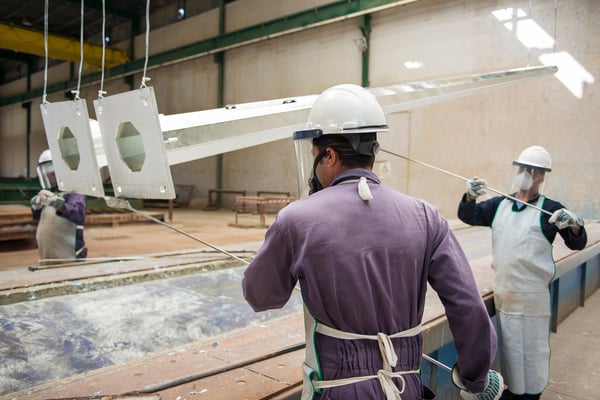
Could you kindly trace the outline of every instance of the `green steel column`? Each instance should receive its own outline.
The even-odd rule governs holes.
[[[361,83],[363,87],[370,87],[369,75],[370,45],[371,23],[371,14],[365,14],[360,17],[360,28],[363,36],[366,42],[366,47],[362,53],[362,83]]]
[[[224,60],[225,56],[224,52],[215,53],[214,59],[218,66],[218,94],[217,105],[219,108],[224,106]],[[223,154],[218,154],[216,158],[216,189],[222,189],[223,173]],[[219,9],[219,36],[223,35],[225,31],[225,0],[220,0]],[[221,193],[216,193],[216,206],[218,209],[221,205],[222,200]]]
[[[22,107],[26,108],[27,117],[26,126],[26,165],[25,178],[28,179],[30,178],[31,148],[31,117],[32,119],[31,110],[31,101],[23,103]],[[33,59],[30,57],[28,57],[27,66],[27,74],[26,85],[28,93],[31,89],[31,76],[33,69]]]
[[[30,165],[31,159],[30,161],[31,147],[31,120],[32,116],[31,109],[31,101],[22,104],[22,108],[26,109],[26,161],[25,178],[30,178]]]

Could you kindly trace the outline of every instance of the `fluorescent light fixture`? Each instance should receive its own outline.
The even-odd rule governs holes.
[[[364,52],[367,50],[368,46],[367,41],[365,37],[361,37],[354,40],[354,42],[360,52]]]
[[[418,69],[423,67],[423,63],[419,61],[405,61],[404,64],[405,68],[410,69]]]

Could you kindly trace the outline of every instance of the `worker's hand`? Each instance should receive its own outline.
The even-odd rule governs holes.
[[[65,201],[63,197],[59,195],[54,195],[47,199],[47,201],[48,205],[56,209],[57,210],[61,209],[63,206]]]
[[[473,393],[467,390],[461,390],[460,395],[463,400],[498,400],[501,396],[504,389],[504,384],[503,377],[497,372],[493,370],[489,370],[488,373],[486,386],[482,392],[478,393]],[[453,379],[454,381],[454,374]]]
[[[30,203],[31,207],[35,210],[39,210],[45,206],[49,205],[49,199],[53,196],[55,196],[54,193],[48,190],[44,189],[42,189],[38,194],[31,199]]]
[[[30,205],[32,209],[36,210],[40,210],[43,206],[41,197],[39,195],[35,195],[30,201]]]
[[[44,189],[42,189],[38,194],[38,196],[40,196],[41,201],[43,205],[48,205],[48,199],[56,195],[52,192],[48,190]]]
[[[549,223],[554,224],[559,228],[557,229],[563,229],[569,227],[575,229],[579,229],[584,226],[584,222],[582,218],[577,216],[576,214],[564,208],[562,208],[554,212],[549,219]]]
[[[481,195],[485,193],[485,191],[487,184],[485,180],[478,177],[475,177],[467,181],[466,187],[467,191],[466,190],[467,195],[470,200],[474,200]]]

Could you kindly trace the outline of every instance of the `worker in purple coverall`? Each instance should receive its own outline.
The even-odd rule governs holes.
[[[85,195],[77,193],[57,193],[58,187],[51,156],[50,150],[45,150],[40,156],[36,169],[42,190],[30,200],[33,217],[38,222],[36,237],[40,258],[44,260],[59,260],[82,259],[87,257],[87,249],[84,242],[83,229],[87,207]]]
[[[308,130],[294,132],[300,182],[307,182],[310,174],[310,195],[292,203],[283,209],[267,232],[264,243],[244,274],[242,285],[245,298],[256,312],[285,306],[298,281],[305,305],[306,357],[303,368],[305,378],[302,399],[397,399],[410,400],[435,398],[434,394],[422,384],[419,372],[423,348],[423,339],[420,328],[424,310],[427,282],[437,292],[444,306],[455,341],[458,357],[453,380],[465,399],[498,399],[503,388],[502,377],[490,369],[496,353],[496,334],[476,285],[469,263],[446,221],[431,205],[382,186],[377,176],[371,171],[378,146],[376,132],[387,131],[385,116],[379,103],[369,91],[357,85],[337,85],[323,92],[317,99],[309,115]]]

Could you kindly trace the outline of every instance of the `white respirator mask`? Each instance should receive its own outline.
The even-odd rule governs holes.
[[[530,190],[533,184],[533,179],[531,175],[527,172],[525,171],[521,171],[515,178],[514,186],[519,190],[524,191]]]

